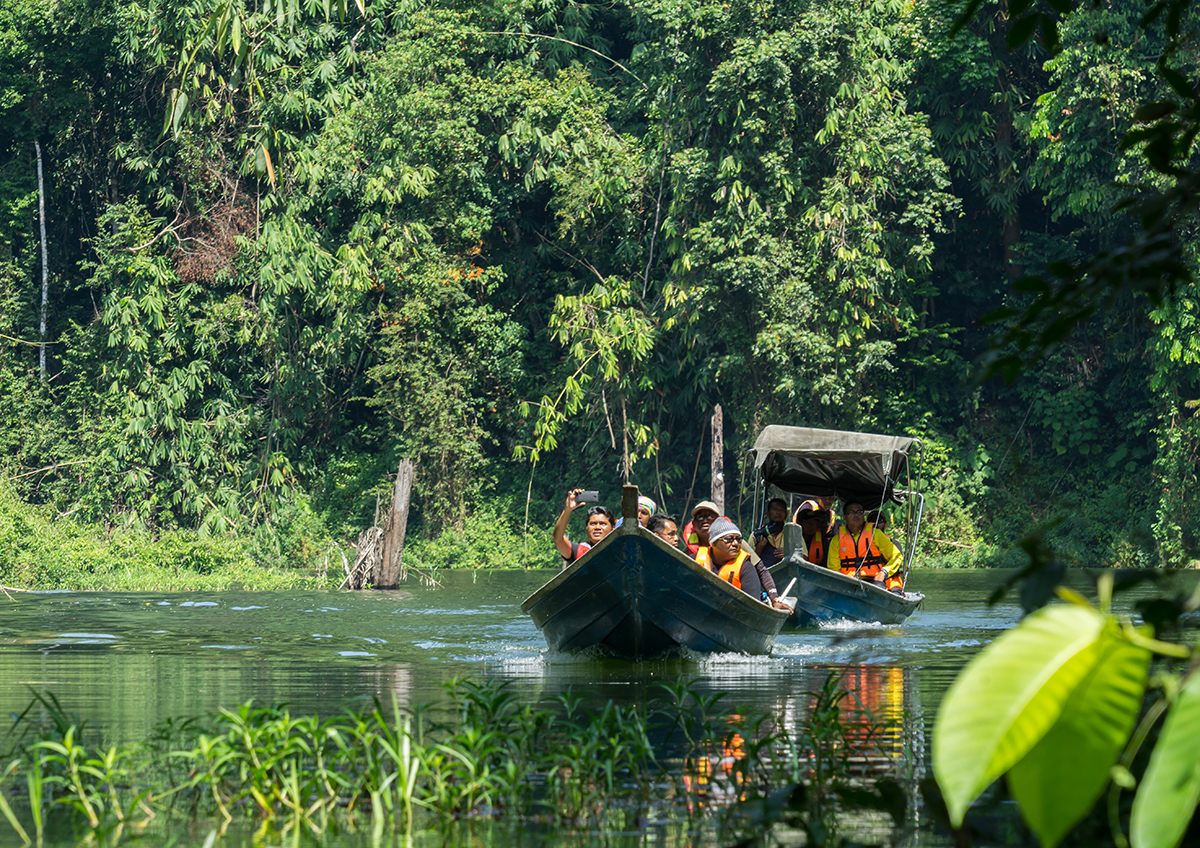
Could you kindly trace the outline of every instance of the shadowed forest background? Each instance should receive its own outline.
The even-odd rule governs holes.
[[[1017,565],[1028,560],[1015,541],[1038,527],[1065,563],[1124,566],[1182,565],[1200,556],[1200,334],[1200,290],[1187,279],[1162,303],[1128,290],[1079,325],[1012,383],[971,380],[997,326],[978,319],[1035,297],[1015,281],[1125,242],[1139,223],[1112,208],[1131,190],[1163,183],[1136,148],[1118,148],[1138,109],[1167,85],[1154,71],[1167,38],[1138,25],[1144,5],[1125,1],[1082,7],[1060,24],[1062,50],[1052,55],[1036,36],[1010,51],[1004,6],[991,2],[952,40],[953,9],[938,0],[475,2],[2,0],[0,25],[0,582],[106,586],[120,569],[278,566],[341,573],[341,554],[386,506],[400,456],[418,466],[406,559],[430,565],[554,565],[548,530],[568,484],[597,488],[611,504],[627,478],[676,514],[709,492],[709,414],[724,407],[728,512],[749,521],[749,477],[740,460],[761,426],[774,423],[910,434],[924,440],[927,505],[920,564]],[[1195,267],[1194,227],[1174,230],[1187,265]],[[1194,48],[1174,60],[1191,77],[1200,66]]]

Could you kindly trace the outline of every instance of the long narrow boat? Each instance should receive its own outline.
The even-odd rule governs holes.
[[[920,441],[914,438],[772,425],[761,431],[751,451],[765,498],[770,489],[807,496],[835,496],[844,504],[855,500],[871,511],[889,503],[901,505],[904,515],[904,594],[896,594],[874,584],[807,561],[805,557],[802,529],[791,522],[784,527],[784,559],[769,569],[774,579],[781,588],[796,580],[792,593],[798,604],[788,623],[799,628],[836,620],[898,624],[918,609],[925,595],[907,591],[907,583],[920,526],[923,498],[911,482],[909,455],[920,452]]]
[[[527,598],[521,606],[541,629],[550,648],[567,652],[590,650],[638,661],[669,654],[735,652],[753,655],[769,654],[787,617],[787,612],[776,610],[727,583],[637,524],[636,515],[637,487],[627,486],[622,499],[624,522],[597,545]]]

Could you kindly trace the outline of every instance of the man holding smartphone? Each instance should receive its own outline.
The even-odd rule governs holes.
[[[566,532],[572,512],[581,505],[598,502],[598,492],[572,488],[567,494],[564,508],[555,525],[553,535],[555,545],[563,560],[563,568],[565,568],[601,541],[615,527],[615,517],[612,511],[606,507],[597,504],[587,510],[585,529],[586,541],[576,544],[571,543]]]

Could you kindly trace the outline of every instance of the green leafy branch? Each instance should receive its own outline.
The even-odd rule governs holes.
[[[1052,848],[1091,810],[1112,778],[1121,789],[1135,789],[1136,783],[1128,768],[1154,720],[1133,735],[1147,688],[1149,662],[1154,655],[1194,661],[1195,650],[1153,638],[1153,628],[1116,619],[1111,613],[1112,573],[1101,577],[1099,610],[1071,590],[1059,588],[1058,596],[1069,603],[1042,608],[989,646],[968,665],[949,690],[938,714],[932,744],[934,772],[943,792],[952,825],[961,829],[970,805],[995,781],[1004,775],[1022,815],[1043,845]],[[1182,676],[1161,675],[1162,696],[1148,715],[1168,714],[1135,797],[1129,825],[1132,848],[1173,848],[1180,842],[1200,798],[1200,750],[1193,742],[1200,720],[1200,676],[1189,670]],[[1110,822],[1120,822],[1115,790],[1110,796]],[[1114,839],[1121,847],[1130,844],[1115,828]],[[1187,603],[1188,610],[1200,605],[1199,594]]]

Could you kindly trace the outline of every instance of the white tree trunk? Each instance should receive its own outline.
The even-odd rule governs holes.
[[[725,515],[724,490],[723,459],[723,414],[721,404],[715,404],[711,421],[712,443],[711,466],[712,481],[711,492],[711,498],[717,506],[719,514]]]
[[[39,354],[40,376],[43,381],[47,379],[46,358],[46,342],[48,299],[48,254],[46,230],[45,199],[42,156],[39,141],[34,139],[37,164],[38,188],[39,198],[38,206],[39,210],[42,280],[40,319],[40,339]]]

